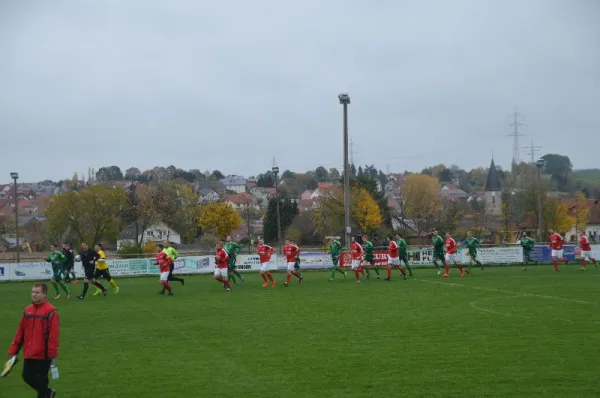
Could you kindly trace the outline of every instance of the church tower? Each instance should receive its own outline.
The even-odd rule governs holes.
[[[492,159],[488,174],[484,193],[486,204],[486,210],[491,214],[496,216],[500,216],[502,207],[501,204],[502,199],[501,190],[502,192],[500,180],[495,164],[493,157]]]

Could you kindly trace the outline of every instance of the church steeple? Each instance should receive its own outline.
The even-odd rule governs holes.
[[[490,167],[487,177],[485,188],[485,192],[499,192],[502,190],[500,181],[493,157],[492,159]]]

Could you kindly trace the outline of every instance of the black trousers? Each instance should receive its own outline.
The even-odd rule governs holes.
[[[49,381],[48,376],[51,360],[24,359],[23,370],[22,376],[24,381],[37,392],[37,398],[44,398],[48,397],[51,391],[49,388]]]

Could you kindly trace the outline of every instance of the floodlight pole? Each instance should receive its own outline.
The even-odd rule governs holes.
[[[350,223],[350,175],[349,177],[350,170],[348,158],[348,106],[350,103],[350,97],[346,92],[338,95],[339,100],[343,107],[343,134],[344,156],[344,204],[345,226],[344,237],[345,235],[345,248],[349,250],[351,228]]]
[[[11,172],[10,175],[14,182],[13,187],[14,196],[15,214],[15,229],[16,237],[17,263],[20,263],[20,247],[19,232],[18,209],[18,191],[17,187],[18,173],[16,172]]]

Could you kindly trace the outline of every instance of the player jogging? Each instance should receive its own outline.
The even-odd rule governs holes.
[[[563,251],[564,239],[561,235],[557,233],[551,228],[549,231],[550,238],[550,242],[552,261],[554,268],[554,272],[560,272],[560,269],[558,267],[558,261],[564,262],[568,265],[568,260],[563,257]]]
[[[445,249],[446,247],[445,260],[445,273],[442,277],[449,277],[450,263],[453,262],[460,271],[460,277],[464,276],[465,271],[459,262],[457,258],[457,245],[455,241],[451,236],[451,235],[448,231],[446,234]]]
[[[441,265],[447,266],[446,265],[444,250],[444,242],[443,238],[439,235],[437,230],[434,230],[432,239],[433,247],[433,264],[437,267],[438,271],[438,275],[441,275],[442,270]],[[442,264],[438,264],[439,260]]]
[[[165,290],[169,292],[168,295],[173,297],[173,290],[169,282],[169,275],[171,272],[171,262],[168,255],[164,250],[164,246],[161,244],[157,244],[157,252],[156,263],[160,268],[160,283],[163,287],[163,289],[157,293],[164,296]]]
[[[331,257],[333,266],[332,267],[331,276],[328,281],[334,281],[336,272],[341,273],[346,279],[347,273],[340,268],[339,265],[340,256],[342,248],[341,243],[334,237],[330,237],[329,250]]]
[[[412,268],[409,264],[408,259],[408,246],[406,242],[400,233],[396,233],[396,242],[399,248],[399,257],[400,263],[404,262],[409,273],[409,276],[413,277],[413,273]]]
[[[298,247],[292,243],[290,239],[286,239],[286,243],[283,248],[283,252],[286,258],[287,264],[287,271],[286,280],[284,283],[284,287],[288,287],[292,275],[298,278],[300,284],[303,282],[303,278],[300,274],[298,270],[295,269],[295,265],[296,261],[299,251]]]
[[[393,239],[392,235],[387,236],[388,246],[388,255],[387,274],[387,278],[384,280],[391,281],[392,267],[398,267],[402,274],[404,279],[406,279],[406,272],[400,263],[399,254],[399,248],[397,244]]]
[[[356,240],[353,236],[351,239],[351,246],[350,244],[352,262],[351,267],[355,274],[356,280],[357,283],[361,283],[360,282],[361,260],[363,259],[364,250],[360,244],[356,242]]]
[[[263,239],[259,237],[258,241],[257,252],[261,265],[260,274],[264,282],[262,286],[264,288],[268,286],[270,281],[272,287],[275,287],[276,283],[269,269],[270,265],[270,260],[274,251],[274,249],[268,245],[265,244]]]
[[[472,231],[467,231],[467,237],[465,241],[467,248],[468,248],[470,260],[468,265],[468,269],[471,270],[473,262],[480,266],[483,271],[484,268],[482,264],[477,258],[477,249],[481,246],[477,238],[473,236]]]
[[[224,248],[227,253],[229,257],[228,270],[228,280],[233,283],[237,285],[236,276],[241,280],[242,287],[244,283],[244,279],[241,274],[237,271],[237,267],[236,262],[237,256],[241,250],[241,246],[232,240],[231,236],[227,236]]]
[[[375,264],[374,250],[375,248],[372,242],[369,241],[369,237],[365,234],[363,237],[363,244],[362,246],[364,250],[365,254],[365,260],[368,264],[365,266],[366,274],[366,278],[369,279],[370,277],[370,269],[374,270],[377,276],[377,279],[380,279],[380,274],[378,269]]]
[[[97,280],[104,277],[114,289],[114,294],[118,294],[120,289],[110,274],[108,264],[106,260],[106,256],[104,252],[100,243],[97,243],[94,248],[99,257],[96,261],[96,267],[94,277]],[[104,293],[97,285],[96,293],[95,291],[94,296]]]
[[[51,282],[56,292],[55,300],[61,298],[60,293],[58,287],[59,283],[67,295],[67,299],[71,299],[71,294],[68,288],[64,282],[63,283],[65,257],[59,250],[58,252],[56,245],[50,245],[50,253],[46,260],[47,262],[51,263],[53,275],[51,279]]]
[[[64,273],[66,283],[73,281],[74,284],[79,284],[75,274],[74,267],[74,258],[75,256],[70,244],[65,242],[63,246],[62,252],[65,257],[64,267],[65,275]],[[72,274],[72,279],[70,278]]]
[[[223,248],[223,242],[219,241],[216,245],[216,255],[215,253],[216,268],[214,272],[214,279],[221,283],[225,285],[227,291],[230,292],[231,290],[231,285],[227,277],[228,269],[228,256],[227,252]]]
[[[106,296],[107,292],[103,285],[98,282],[95,278],[95,263],[99,256],[97,252],[93,250],[89,249],[87,242],[81,242],[81,251],[79,255],[84,269],[84,285],[83,290],[81,295],[76,298],[82,300],[85,298],[89,285],[90,280],[97,288],[102,290],[103,295]]]
[[[294,265],[294,269],[300,274],[301,279],[299,279],[299,284],[301,280],[302,282],[303,280],[303,276],[300,270],[300,262],[301,264],[300,255],[301,251],[298,245],[295,241],[291,241],[297,248],[298,246],[298,250],[295,263]]]
[[[592,257],[592,253],[590,244],[588,239],[584,231],[579,238],[579,246],[580,246],[582,262],[580,271],[586,271],[586,259],[588,259],[595,264],[597,270],[598,268],[598,264],[595,258]]]
[[[535,245],[535,241],[531,238],[527,232],[516,242],[523,248],[524,263],[522,269],[523,270],[527,270],[527,266],[529,262],[534,261],[537,265],[537,261],[531,259],[531,254],[532,250]]]
[[[173,275],[174,269],[174,265],[175,261],[179,256],[178,251],[174,248],[172,243],[169,240],[165,241],[165,246],[163,250],[166,254],[169,262],[169,272],[168,281],[177,281],[184,285],[184,278],[176,277]],[[163,293],[167,290],[163,289]]]

